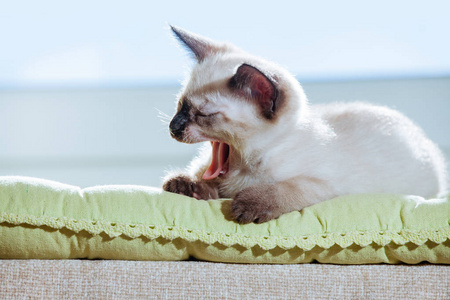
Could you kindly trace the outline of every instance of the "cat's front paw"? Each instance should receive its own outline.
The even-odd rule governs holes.
[[[231,207],[232,218],[241,224],[245,224],[253,222],[256,223],[263,223],[279,217],[281,213],[277,202],[275,188],[270,185],[260,186],[250,187],[243,190],[236,195],[232,202]]]
[[[170,192],[188,196],[193,197],[199,200],[201,199],[205,200],[218,198],[218,193],[217,189],[204,182],[199,181],[195,181],[189,177],[184,175],[179,175],[165,181],[163,185],[163,190]]]

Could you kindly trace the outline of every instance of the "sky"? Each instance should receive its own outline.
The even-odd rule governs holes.
[[[16,0],[3,2],[0,12],[0,87],[58,86],[71,85],[129,85],[177,82],[183,78],[189,65],[189,58],[172,37],[167,24],[173,24],[216,40],[231,42],[249,52],[274,61],[285,67],[302,80],[378,77],[410,77],[450,75],[450,37],[449,1],[394,1],[390,0],[370,1],[228,1],[89,1]]]

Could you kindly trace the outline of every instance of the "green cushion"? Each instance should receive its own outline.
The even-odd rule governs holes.
[[[267,223],[240,225],[229,219],[230,199],[204,201],[165,192],[155,188],[139,186],[101,186],[84,189],[41,179],[21,177],[0,177],[0,258],[44,258],[48,259],[89,258],[147,260],[183,260],[193,257],[203,260],[227,262],[258,263],[300,263],[314,261],[341,264],[386,263],[418,263],[422,261],[450,264],[450,197],[428,200],[415,196],[387,195],[353,195],[337,198],[306,208],[299,212],[291,212]]]

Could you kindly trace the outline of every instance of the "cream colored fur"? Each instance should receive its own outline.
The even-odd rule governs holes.
[[[278,217],[282,213],[294,210],[341,195],[360,193],[385,193],[408,194],[431,197],[447,189],[446,165],[443,156],[437,146],[427,138],[421,129],[399,112],[389,108],[363,103],[338,103],[330,105],[309,105],[302,87],[294,77],[279,66],[248,54],[232,45],[217,43],[205,39],[212,50],[194,67],[180,94],[180,98],[188,97],[193,105],[205,114],[218,113],[218,120],[212,127],[203,127],[193,123],[186,128],[184,141],[190,143],[207,142],[204,150],[190,165],[187,172],[194,182],[201,182],[203,173],[210,163],[211,158],[210,139],[225,142],[231,146],[231,164],[228,173],[209,183],[218,189],[220,197],[236,198],[238,194],[247,189],[252,190],[261,186],[260,192],[247,193],[249,198],[276,190],[273,199],[261,199],[267,202],[273,201],[277,208],[262,215],[258,212],[249,221],[259,221]],[[255,67],[274,79],[285,100],[273,121],[261,117],[254,103],[237,98],[226,88],[226,83],[235,73],[238,67],[244,63]],[[237,221],[249,222],[236,216]],[[201,41],[202,37],[194,36]]]

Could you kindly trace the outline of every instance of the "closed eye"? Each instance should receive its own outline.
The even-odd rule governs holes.
[[[197,112],[195,115],[195,122],[201,126],[206,126],[210,125],[216,120],[215,116],[219,114],[219,112],[207,114],[201,112]]]
[[[198,112],[196,115],[196,117],[206,118],[215,116],[216,115],[220,113],[218,112],[207,114],[203,114],[205,113]]]

